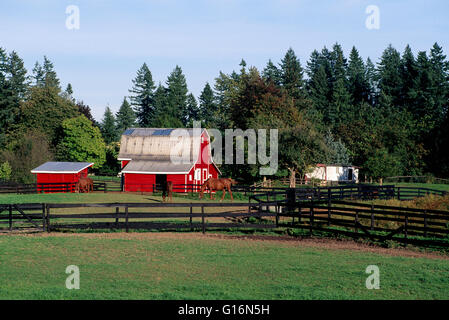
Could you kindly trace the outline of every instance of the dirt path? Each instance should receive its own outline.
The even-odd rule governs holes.
[[[160,233],[46,233],[20,234],[20,236],[35,237],[79,237],[93,239],[118,239],[141,240],[179,240],[184,240],[188,239],[199,240],[238,241],[251,241],[277,243],[283,246],[308,247],[333,250],[346,250],[366,252],[392,256],[410,257],[449,260],[449,254],[441,252],[434,252],[415,249],[389,248],[383,248],[378,246],[361,243],[349,240],[338,240],[322,238],[296,238],[285,236],[268,236],[258,235],[244,236],[217,234],[185,233],[178,233],[162,232]]]

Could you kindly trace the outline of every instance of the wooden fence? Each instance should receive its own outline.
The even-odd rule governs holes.
[[[22,204],[0,205],[0,231],[18,230],[39,231],[55,231],[93,229],[117,229],[126,231],[135,230],[171,230],[198,231],[205,232],[210,229],[230,230],[230,228],[246,228],[264,230],[276,229],[280,233],[289,228],[307,230],[311,235],[330,234],[340,234],[354,238],[367,238],[376,242],[394,241],[405,244],[440,247],[449,247],[449,212],[367,204],[339,200],[325,201],[297,201],[292,205],[288,199],[268,202],[214,203],[107,203],[65,204]]]
[[[292,218],[292,222],[282,224],[287,227],[308,229],[311,235],[316,231],[335,233],[358,238],[362,237],[383,242],[390,240],[408,244],[449,247],[449,212],[445,211],[409,208],[392,206],[374,205],[336,200],[331,202],[321,201],[317,202],[311,201],[297,203],[295,207],[285,206],[285,211],[280,213],[279,216]]]

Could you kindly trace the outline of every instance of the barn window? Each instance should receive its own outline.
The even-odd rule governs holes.
[[[204,143],[204,137],[202,135],[201,139],[201,143]]]
[[[189,175],[189,179],[191,182],[192,178],[192,175]]]

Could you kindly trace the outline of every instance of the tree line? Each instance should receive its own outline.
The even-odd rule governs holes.
[[[115,115],[108,106],[99,124],[94,120],[87,105],[74,99],[71,84],[63,91],[53,65],[46,56],[42,63],[37,62],[30,77],[17,54],[0,49],[0,179],[9,173],[11,179],[18,181],[30,180],[29,169],[49,159],[64,161],[93,161],[98,174],[115,174],[120,170],[116,158],[121,134],[129,127],[161,127],[174,128],[191,126],[194,120],[201,121],[205,128],[279,129],[279,176],[289,175],[293,182],[296,174],[304,175],[315,163],[353,164],[361,167],[361,175],[367,179],[378,179],[386,176],[431,174],[442,177],[449,177],[449,117],[448,113],[449,89],[449,62],[437,42],[427,51],[420,51],[415,55],[408,44],[402,53],[389,44],[376,64],[368,57],[365,61],[354,46],[347,58],[338,42],[331,47],[313,51],[305,64],[301,63],[291,47],[279,62],[268,61],[262,71],[242,60],[238,70],[227,74],[220,71],[212,84],[206,83],[198,99],[188,90],[186,78],[179,66],[175,67],[164,83],[156,83],[147,64],[138,69],[129,91]],[[249,182],[260,179],[257,165],[221,165],[222,174],[237,177]]]

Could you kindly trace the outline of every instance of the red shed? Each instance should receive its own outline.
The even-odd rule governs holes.
[[[187,192],[191,189],[186,185],[201,184],[210,177],[217,178],[220,173],[212,158],[210,144],[210,136],[204,128],[192,129],[134,128],[125,131],[121,139],[120,151],[118,159],[122,164],[122,185],[123,191],[132,191],[153,192],[156,184],[160,184],[166,181],[171,181],[174,185],[174,192]]]
[[[86,177],[88,173],[88,168],[92,166],[94,163],[82,162],[47,162],[32,170],[31,173],[36,174],[36,177],[38,192],[44,191],[45,192],[65,192],[66,190],[69,192],[74,192],[74,184],[79,181],[80,177]]]

